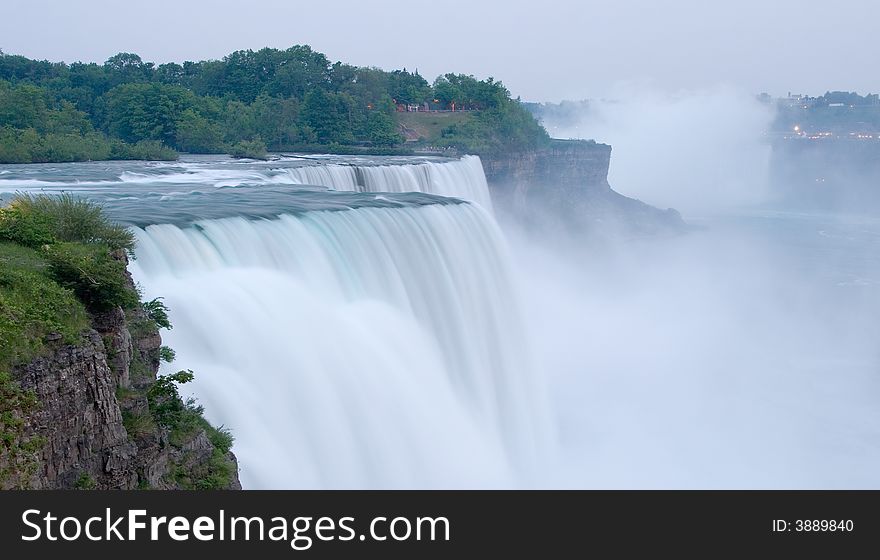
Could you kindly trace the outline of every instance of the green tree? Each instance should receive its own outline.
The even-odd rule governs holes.
[[[105,125],[107,132],[127,142],[137,142],[143,140],[158,140],[170,146],[175,146],[178,123],[184,111],[194,106],[195,100],[192,92],[181,87],[160,84],[130,83],[118,86],[107,93]]]
[[[33,128],[41,132],[46,131],[48,113],[47,100],[47,92],[42,88],[27,84],[14,86],[4,81],[0,81],[0,126],[7,126],[20,129]]]
[[[192,109],[187,109],[181,115],[177,122],[175,142],[177,149],[192,153],[219,153],[224,151],[223,133],[219,124],[202,116]]]
[[[397,130],[397,125],[392,116],[395,110],[394,104],[391,98],[388,94],[384,94],[372,109],[368,113],[366,124],[366,139],[373,144],[379,146],[391,146],[399,143],[404,140],[402,136]]]
[[[270,97],[262,93],[255,101],[251,108],[253,113],[254,123],[257,133],[272,149],[277,149],[297,143],[301,138],[298,123],[300,108],[300,103],[294,98]]]
[[[113,85],[118,84],[145,81],[149,81],[152,77],[154,63],[145,63],[138,54],[122,52],[111,57],[104,63],[104,67],[108,74]]]
[[[399,103],[408,104],[420,104],[432,99],[433,93],[429,84],[418,72],[414,73],[410,73],[404,70],[396,70],[390,73],[388,91],[391,97]]]
[[[303,102],[301,115],[304,123],[313,130],[319,142],[326,143],[351,143],[354,139],[353,130],[356,119],[355,114],[354,100],[348,94],[335,94],[320,90],[313,90],[307,94]]]

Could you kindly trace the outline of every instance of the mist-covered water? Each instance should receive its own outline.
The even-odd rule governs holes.
[[[765,202],[771,192],[767,171],[772,149],[765,134],[774,117],[773,110],[749,93],[729,87],[670,94],[647,90],[621,90],[618,97],[608,100],[592,100],[575,106],[563,115],[550,115],[544,122],[553,137],[593,139],[612,145],[612,159],[608,181],[619,192],[662,208],[672,207],[688,215],[728,211],[732,208],[756,206]]]
[[[747,139],[760,113],[730,120],[731,134],[754,152],[728,150],[729,135],[715,136],[699,123],[679,125],[704,132],[699,153],[665,151],[682,180],[647,165],[618,188],[616,168],[638,158],[650,145],[618,133],[612,161],[612,185],[627,194],[652,193],[654,203],[700,195],[684,216],[695,228],[683,235],[645,239],[551,238],[511,222],[495,223],[481,170],[469,160],[449,174],[431,171],[429,186],[405,192],[410,177],[450,163],[417,159],[325,160],[343,175],[355,167],[374,171],[355,176],[361,188],[333,190],[333,172],[312,171],[315,185],[273,180],[278,162],[235,162],[210,157],[180,164],[102,163],[1,167],[0,191],[73,191],[103,202],[114,217],[137,228],[140,248],[131,269],[149,297],[165,296],[176,329],[162,334],[178,357],[167,369],[193,368],[197,380],[183,391],[199,398],[212,422],[232,428],[246,488],[328,487],[797,488],[880,488],[880,266],[880,218],[761,208],[763,183],[731,197],[730,185],[764,180],[759,166],[736,176],[737,161],[760,165],[761,144]],[[713,157],[730,182],[710,182]],[[689,160],[709,157],[689,176]],[[322,157],[306,163],[317,170]]]
[[[527,315],[535,325],[553,325],[552,336],[534,336],[535,352],[551,386],[563,457],[550,483],[562,487],[621,488],[870,488],[880,487],[880,343],[880,219],[757,211],[745,214],[689,219],[704,228],[681,237],[636,241],[601,247],[551,247],[527,238],[515,238],[527,288]]]
[[[589,101],[565,118],[545,123],[555,137],[590,138],[613,145],[609,179],[614,189],[657,205],[678,207],[693,228],[687,235],[641,240],[551,240],[517,234],[514,239],[527,288],[528,318],[540,324],[553,323],[555,336],[535,336],[535,350],[552,388],[563,456],[553,482],[563,487],[652,488],[880,488],[880,312],[880,217],[866,209],[860,214],[796,211],[775,203],[768,172],[769,146],[764,136],[773,115],[750,94],[728,89],[666,95],[648,91],[624,92],[614,101]]]

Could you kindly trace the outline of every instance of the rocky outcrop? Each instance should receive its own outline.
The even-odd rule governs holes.
[[[80,346],[60,346],[49,356],[40,358],[20,368],[16,373],[21,388],[34,392],[39,403],[37,409],[27,417],[25,436],[46,438],[39,462],[41,466],[28,484],[31,488],[73,488],[81,478],[88,477],[102,488],[132,488],[137,486],[137,473],[131,466],[138,449],[128,437],[116,396],[116,376],[107,363],[104,345],[99,334],[92,330]]]
[[[611,146],[587,141],[570,141],[554,140],[546,147],[531,151],[493,156],[482,156],[485,173],[488,181],[493,188],[493,195],[497,193],[502,198],[523,201],[551,185],[557,189],[579,189],[583,188],[609,190],[607,179],[610,162]]]
[[[685,226],[679,213],[673,209],[662,210],[618,193],[611,188],[607,180],[611,157],[611,146],[590,141],[572,140],[551,140],[547,146],[526,152],[481,157],[484,169],[494,200],[502,210],[514,214],[519,220],[537,227],[554,227],[571,231],[607,231],[614,229],[631,234],[641,234],[682,230]]]
[[[50,341],[48,354],[14,369],[13,374],[23,390],[33,392],[37,405],[24,416],[23,439],[42,443],[25,475],[8,478],[0,483],[0,488],[56,489],[63,488],[131,489],[142,488],[165,489],[215,487],[220,479],[228,489],[239,489],[237,462],[231,453],[220,452],[209,439],[208,427],[196,426],[180,434],[158,424],[152,418],[147,394],[156,382],[160,359],[161,337],[157,327],[140,307],[126,311],[116,308],[92,317],[92,329],[84,334],[82,343],[67,346],[59,340]]]

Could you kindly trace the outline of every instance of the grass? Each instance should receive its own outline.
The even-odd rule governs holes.
[[[21,251],[7,245],[7,259],[10,270],[6,271],[6,285],[17,285],[19,290],[24,289],[28,279],[34,279],[36,270],[55,281],[56,285],[70,290],[91,310],[105,310],[117,305],[132,307],[139,302],[138,294],[131,288],[126,272],[126,262],[113,251],[133,251],[135,240],[133,234],[126,228],[111,222],[105,215],[101,207],[69,195],[53,196],[17,195],[8,206],[0,209],[0,242],[16,243]],[[38,253],[23,253],[24,248],[35,249]],[[39,285],[48,290],[44,282]],[[32,293],[35,298],[41,295]]]
[[[407,140],[413,139],[410,135],[415,134],[418,140],[428,143],[433,143],[440,139],[442,130],[450,126],[463,124],[473,119],[473,112],[397,112],[394,119],[400,128],[404,127],[408,131]]]
[[[123,251],[132,252],[135,239],[128,230],[109,221],[98,206],[67,196],[54,197],[21,195],[0,211],[0,488],[25,486],[39,464],[39,452],[45,444],[45,437],[24,438],[25,419],[39,404],[34,393],[23,390],[11,374],[13,367],[33,360],[58,342],[76,344],[82,341],[82,333],[90,327],[89,311],[102,311],[120,305],[126,312],[130,332],[135,339],[151,335],[160,327],[171,328],[166,307],[160,299],[142,303],[127,274]],[[130,378],[137,383],[151,381],[147,390],[117,387],[116,394],[120,401],[146,397],[148,409],[140,413],[123,410],[123,423],[131,438],[167,431],[169,444],[180,450],[203,431],[213,445],[210,460],[187,469],[176,466],[172,477],[187,489],[228,488],[235,475],[234,464],[228,455],[233,439],[229,431],[212,427],[203,416],[203,409],[192,400],[182,401],[176,386],[192,379],[192,371],[183,371],[156,379],[154,365],[138,350],[130,362]],[[74,487],[82,489],[93,489],[97,482],[87,473],[82,472]],[[162,345],[156,356],[165,363],[175,360],[173,349]]]
[[[157,433],[157,425],[150,414],[135,414],[128,411],[122,411],[123,420],[123,424],[129,436],[136,439],[148,435]]]
[[[32,248],[37,248],[59,242],[71,242],[94,245],[103,245],[112,250],[122,249],[132,253],[136,239],[131,231],[125,227],[111,222],[106,216],[100,206],[67,194],[57,196],[20,194],[15,197],[7,207],[0,209],[0,239],[11,241]]]
[[[89,320],[85,308],[72,291],[61,286],[53,279],[47,262],[38,251],[7,242],[0,242],[0,370],[7,370],[13,366],[29,361],[45,352],[48,335],[57,333],[65,343],[77,343],[83,331],[89,327]]]

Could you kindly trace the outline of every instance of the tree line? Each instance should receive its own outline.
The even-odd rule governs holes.
[[[250,155],[309,147],[359,146],[377,148],[396,146],[404,142],[393,115],[398,105],[414,105],[475,111],[472,119],[444,130],[438,144],[474,152],[529,148],[547,140],[546,132],[499,81],[458,74],[445,74],[430,84],[416,71],[382,69],[330,62],[326,56],[302,44],[286,49],[238,50],[220,60],[155,64],[132,53],[119,53],[102,64],[39,61],[0,52],[0,162],[73,161],[92,159],[173,159],[178,151],[194,153],[230,153]]]

